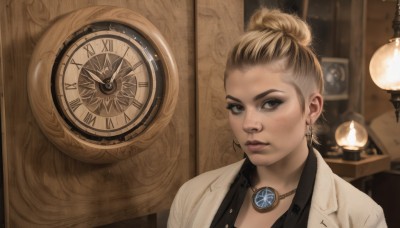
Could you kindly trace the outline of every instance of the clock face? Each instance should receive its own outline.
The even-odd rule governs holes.
[[[163,90],[162,71],[162,66],[157,64],[157,55],[152,48],[140,34],[122,24],[110,23],[98,23],[90,25],[81,30],[68,42],[58,56],[54,70],[52,92],[56,106],[71,129],[86,139],[101,141],[107,140],[112,141],[126,141],[137,135],[146,128],[147,123],[157,111]]]
[[[324,98],[327,100],[335,100],[348,99],[348,60],[343,58],[333,58],[325,57],[321,59],[321,64],[325,83],[324,84]]]

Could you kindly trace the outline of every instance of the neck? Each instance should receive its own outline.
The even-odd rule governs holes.
[[[293,189],[297,187],[298,183],[308,155],[308,148],[306,142],[300,146],[298,150],[292,152],[283,158],[279,161],[271,165],[267,166],[257,166],[257,173],[255,183],[255,187],[258,188],[265,186],[269,186],[274,188],[282,194],[281,191],[285,191]]]

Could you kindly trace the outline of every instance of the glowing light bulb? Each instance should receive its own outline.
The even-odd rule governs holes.
[[[400,38],[396,38],[379,48],[374,54],[371,59],[369,68],[370,70],[371,77],[375,84],[382,89],[387,90],[400,90]]]
[[[346,149],[353,150],[358,150],[366,145],[366,144],[368,140],[368,134],[365,128],[360,124],[354,121],[349,121],[342,123],[336,130],[335,134],[335,138],[338,145]]]

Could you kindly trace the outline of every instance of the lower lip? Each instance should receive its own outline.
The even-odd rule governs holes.
[[[246,145],[247,149],[250,151],[259,151],[263,149],[268,145],[265,144],[249,144],[251,145]]]

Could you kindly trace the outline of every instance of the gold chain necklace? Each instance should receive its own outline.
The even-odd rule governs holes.
[[[255,210],[262,213],[270,211],[276,207],[278,205],[279,201],[295,193],[297,189],[294,189],[284,194],[280,195],[278,193],[274,188],[270,187],[263,187],[259,189],[254,189],[252,186],[251,189],[253,191],[252,198],[252,204]]]

